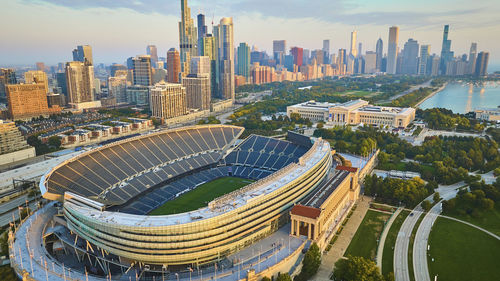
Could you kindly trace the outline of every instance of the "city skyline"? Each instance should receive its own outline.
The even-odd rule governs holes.
[[[380,10],[394,1],[383,1],[380,8],[375,8],[368,4],[360,8],[358,3],[354,3],[349,12],[356,20],[343,16],[347,13],[344,2],[335,2],[340,9],[338,19],[328,19],[318,11],[300,11],[305,4],[296,1],[284,9],[282,16],[274,14],[273,7],[279,3],[268,4],[265,9],[253,7],[242,12],[237,9],[249,4],[244,0],[230,5],[220,5],[221,1],[209,7],[205,4],[193,0],[190,4],[193,18],[200,12],[206,13],[206,23],[210,33],[212,22],[216,25],[221,17],[232,16],[235,23],[235,47],[241,42],[245,42],[271,54],[273,39],[285,39],[288,47],[298,46],[307,49],[321,49],[323,39],[331,39],[330,50],[333,54],[340,48],[348,48],[350,41],[350,32],[358,30],[358,42],[363,43],[363,52],[375,50],[376,40],[380,37],[386,42],[388,26],[395,25],[400,26],[399,47],[411,37],[423,44],[430,44],[432,53],[441,53],[442,25],[450,24],[451,48],[457,56],[468,52],[472,42],[478,42],[478,49],[491,51],[491,65],[500,64],[499,50],[494,37],[488,36],[488,32],[494,32],[500,25],[492,20],[491,15],[498,8],[493,5],[494,1],[476,4],[476,8],[466,11],[467,4],[456,5],[457,10],[442,12],[438,17],[434,11],[424,16],[420,9],[409,13],[407,17],[421,20],[421,25],[413,24],[407,19],[396,15],[393,8],[386,11],[386,19],[382,20],[376,12],[361,19],[354,14],[360,10]],[[66,51],[62,51],[77,45],[90,44],[93,48],[95,64],[102,63],[109,64],[113,62],[121,63],[128,57],[145,53],[145,46],[150,45],[157,45],[159,57],[166,57],[166,51],[172,47],[178,47],[179,42],[178,25],[180,9],[178,3],[160,3],[160,1],[149,1],[148,5],[138,0],[135,6],[127,5],[128,1],[114,1],[111,7],[102,7],[106,4],[89,1],[72,3],[71,8],[57,2],[47,1],[14,1],[5,4],[9,13],[1,16],[8,21],[21,13],[34,14],[29,12],[34,9],[41,11],[32,18],[42,29],[46,28],[47,32],[29,28],[29,23],[19,23],[14,30],[3,30],[4,35],[12,39],[10,43],[0,46],[0,64],[5,65],[31,65],[38,61],[43,61],[49,64],[71,60],[71,54]],[[270,23],[274,28],[266,28],[264,32],[254,32],[262,25]],[[441,7],[449,1],[434,1],[430,6]],[[61,19],[71,18],[69,27],[59,24]],[[135,33],[134,29],[145,29],[147,25],[152,32]],[[86,20],[91,20],[84,29],[80,24]],[[40,44],[27,44],[31,39],[36,39]],[[333,4],[325,3],[326,10],[330,10]],[[158,37],[155,30],[161,31],[163,35]],[[130,22],[134,22],[135,27],[129,28]],[[100,25],[104,21],[109,21],[108,25]],[[315,33],[307,32],[314,27]],[[108,36],[112,29],[114,35]],[[490,3],[491,9],[486,9]],[[483,13],[481,17],[476,16]]]

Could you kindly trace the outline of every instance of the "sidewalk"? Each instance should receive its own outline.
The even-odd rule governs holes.
[[[357,206],[341,233],[333,245],[329,252],[323,255],[321,264],[317,274],[312,280],[320,281],[329,280],[330,275],[333,270],[335,262],[342,258],[351,240],[356,232],[364,217],[369,207],[371,201],[371,197],[364,196],[359,199]]]
[[[380,269],[381,271],[382,267],[382,263],[383,251],[386,238],[390,228],[391,228],[392,224],[402,210],[404,208],[400,207],[394,212],[389,220],[385,226],[385,227],[381,236],[377,251],[376,261],[377,265]]]

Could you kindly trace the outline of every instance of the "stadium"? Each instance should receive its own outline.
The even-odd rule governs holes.
[[[114,142],[83,153],[54,167],[43,176],[40,182],[40,189],[44,198],[59,201],[60,207],[55,226],[48,230],[46,237],[52,236],[91,262],[95,260],[106,260],[109,266],[129,268],[137,264],[152,271],[161,270],[167,267],[182,270],[223,262],[224,258],[264,238],[289,222],[292,207],[302,200],[314,201],[320,207],[314,196],[319,187],[330,180],[334,166],[330,144],[320,139],[312,139],[296,133],[288,133],[287,140],[251,135],[243,140],[238,140],[245,128],[226,125],[204,125],[165,130]]]

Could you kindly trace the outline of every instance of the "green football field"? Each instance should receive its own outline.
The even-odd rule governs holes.
[[[206,183],[199,186],[193,190],[183,194],[173,200],[167,202],[163,205],[152,211],[149,215],[166,215],[187,212],[195,210],[208,205],[209,202],[216,198],[245,186],[253,182],[252,180],[234,177],[224,177]]]

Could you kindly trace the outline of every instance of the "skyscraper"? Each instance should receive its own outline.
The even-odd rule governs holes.
[[[398,49],[399,27],[395,26],[391,26],[389,30],[388,50],[387,63],[386,72],[389,74],[396,74],[397,60]]]
[[[453,59],[454,54],[451,50],[451,40],[448,39],[449,28],[449,24],[444,26],[443,35],[443,39],[441,52],[440,71],[440,72],[443,76],[446,72],[446,69],[447,63]]]
[[[209,73],[202,74],[190,74],[182,78],[182,84],[185,89],[186,93],[186,104],[187,108],[194,109],[209,110],[210,108],[211,95],[210,78]]]
[[[237,50],[238,50],[238,75],[244,76],[248,79],[250,75],[250,48],[248,44],[246,43],[240,43],[240,44]]]
[[[48,79],[46,73],[43,71],[37,70],[35,71],[28,71],[24,73],[25,79],[25,83],[28,84],[36,83],[39,84],[43,84],[45,89],[45,91],[46,95],[49,91],[48,84]]]
[[[322,49],[324,53],[324,64],[328,64],[331,62],[329,61],[330,55],[330,40],[326,39],[324,40],[323,41],[323,49]]]
[[[167,82],[172,83],[180,83],[180,75],[181,69],[180,56],[179,52],[176,49],[172,48],[167,52]]]
[[[204,46],[203,42],[203,38],[207,35],[208,31],[208,29],[205,23],[205,15],[200,13],[197,17],[198,35],[198,42],[197,46],[198,50],[198,55],[200,56],[204,56],[204,52],[203,48]]]
[[[214,33],[216,44],[218,50],[217,57],[217,81],[218,97],[222,99],[230,99],[234,101],[235,96],[234,75],[234,58],[233,19],[229,17],[225,17],[220,20],[220,24],[214,27]]]
[[[211,64],[210,59],[208,56],[196,56],[191,59],[191,63],[190,70],[191,70],[190,74],[197,74],[195,75],[205,74],[209,76],[210,77],[211,68]]]
[[[148,55],[141,55],[143,56],[138,56],[134,58],[133,59],[133,84],[135,85],[150,86],[153,84],[151,64],[151,57]]]
[[[477,56],[477,43],[471,43],[468,62],[468,74],[474,74],[475,72],[475,68]]]
[[[87,59],[85,62],[75,61],[66,63],[66,76],[68,103],[78,104],[79,103],[95,101],[94,100],[93,90],[94,86],[94,68]]]
[[[339,49],[338,53],[337,62],[337,69],[339,74],[341,75],[345,74],[346,65],[345,67],[346,61],[346,50],[344,49]]]
[[[127,77],[123,75],[115,77],[109,77],[108,80],[108,97],[114,98],[116,99],[116,103],[127,103],[127,96],[126,92],[127,84]]]
[[[276,63],[282,65],[283,63],[284,56],[286,53],[286,40],[274,40],[273,43],[273,56],[276,61]]]
[[[372,73],[376,73],[377,71],[376,63],[377,61],[377,52],[367,51],[365,57],[365,62],[364,73],[370,74]]]
[[[92,47],[89,45],[80,45],[75,49],[73,51],[73,61],[76,61],[83,62],[87,61],[91,64],[89,65],[93,65]]]
[[[402,54],[403,55],[402,68],[402,73],[405,74],[417,74],[418,66],[418,59],[419,45],[417,41],[411,38],[405,43],[404,48]]]
[[[291,53],[294,59],[294,61],[293,63],[299,67],[302,66],[303,62],[303,48],[298,47],[294,47],[291,49]]]
[[[184,87],[180,84],[164,83],[159,83],[151,87],[150,94],[150,108],[152,113],[152,117],[157,118],[162,120],[175,117],[186,114],[187,110],[186,103],[186,91]]]
[[[352,31],[351,34],[351,38],[350,51],[349,55],[352,55],[353,57],[357,57],[358,52],[356,46],[357,35],[357,31]]]
[[[480,52],[477,57],[476,63],[475,74],[475,75],[479,77],[487,75],[487,71],[489,58],[489,52]]]
[[[376,46],[376,69],[379,71],[383,70],[382,69],[383,49],[383,42],[381,38],[380,37],[377,41]]]
[[[179,35],[180,49],[180,53],[181,71],[188,73],[189,69],[184,69],[189,67],[190,58],[197,55],[197,29],[194,24],[193,20],[191,16],[190,8],[188,6],[187,0],[181,0],[181,22],[179,22]]]
[[[146,49],[147,53],[147,55],[150,55],[151,57],[151,63],[152,67],[156,68],[157,66],[158,60],[157,47],[154,45],[148,45]]]
[[[422,45],[420,48],[420,54],[418,70],[418,75],[428,75],[431,73],[428,73],[428,64],[430,60],[430,45]]]

